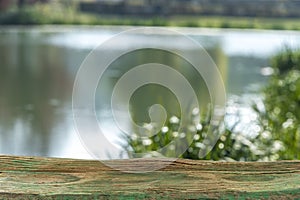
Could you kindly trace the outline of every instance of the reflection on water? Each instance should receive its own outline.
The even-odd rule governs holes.
[[[72,90],[74,75],[81,61],[87,52],[77,52],[70,49],[59,47],[44,43],[47,34],[38,34],[25,31],[15,32],[1,33],[0,42],[0,53],[1,57],[0,76],[0,153],[5,154],[30,155],[60,155],[66,140],[70,135],[69,131],[72,117],[70,112],[71,106],[70,98]]]
[[[0,154],[31,155],[64,157],[89,158],[88,154],[81,145],[74,129],[74,125],[72,120],[71,99],[73,83],[77,71],[81,63],[89,51],[108,38],[124,29],[116,27],[112,28],[79,28],[75,27],[67,28],[35,28],[34,29],[14,28],[0,31]],[[259,89],[266,81],[266,77],[261,74],[263,67],[267,67],[269,56],[280,49],[285,44],[300,44],[300,34],[296,32],[247,32],[231,30],[227,31],[198,29],[177,29],[184,33],[189,33],[192,38],[198,41],[207,49],[226,78],[226,85],[230,103],[235,98],[251,94]],[[153,100],[139,100],[143,98],[143,93],[136,92],[135,99],[142,102],[134,113],[138,114],[135,118],[144,120],[142,115],[137,111]],[[119,75],[117,67],[108,72],[107,79],[113,83]],[[169,59],[167,55],[162,57],[160,61],[166,58],[166,64],[172,65],[178,61]],[[100,85],[100,89],[108,90],[110,85]],[[129,67],[133,63],[124,59],[124,63]],[[161,38],[156,34],[158,43]],[[135,55],[143,59],[144,55]],[[104,123],[109,129],[109,122]],[[146,38],[142,36],[138,39],[142,40]],[[149,92],[154,88],[148,88]],[[104,99],[100,105],[104,105]],[[240,104],[234,107],[241,107]]]

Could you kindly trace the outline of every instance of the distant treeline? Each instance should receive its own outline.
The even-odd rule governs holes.
[[[122,0],[118,1],[98,0],[100,1],[88,2],[81,2],[79,8],[82,11],[103,14],[131,15],[146,16],[150,16],[159,15],[163,16],[182,15],[210,15],[233,16],[265,17],[300,17],[300,0],[288,0],[284,1],[280,0],[170,0],[166,1],[158,0]]]
[[[13,6],[16,6],[20,8],[26,5],[32,5],[36,3],[47,3],[51,0],[0,0],[0,11],[2,11],[2,12],[7,10],[8,9]]]

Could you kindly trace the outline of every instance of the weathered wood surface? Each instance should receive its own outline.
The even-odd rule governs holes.
[[[190,199],[213,198],[236,199],[234,198],[248,199],[291,199],[300,198],[300,161],[275,162],[215,162],[184,160],[180,159],[163,169],[157,171],[146,173],[127,173],[115,170],[108,167],[97,161],[49,158],[29,157],[0,156],[0,199],[5,199],[9,198],[16,199],[115,199]],[[124,161],[114,161],[129,166],[135,165],[142,160],[126,160]],[[150,164],[154,161],[149,159],[142,162]],[[155,160],[154,162],[165,162],[163,160]]]

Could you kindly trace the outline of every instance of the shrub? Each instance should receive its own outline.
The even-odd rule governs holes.
[[[195,119],[198,114],[192,113],[189,121],[183,124],[185,132],[180,134],[178,131],[180,120],[177,116],[172,116],[162,129],[155,136],[143,138],[138,137],[138,133],[132,137],[127,137],[128,144],[124,147],[128,152],[141,153],[156,151],[167,145],[176,137],[186,137],[185,141],[190,144],[189,148],[180,156],[183,158],[193,159],[226,160],[249,161],[268,161],[284,159],[300,159],[300,61],[300,51],[294,51],[287,48],[272,58],[271,63],[273,73],[270,78],[267,86],[263,88],[262,92],[263,98],[263,106],[253,105],[253,109],[257,115],[257,124],[261,128],[254,137],[248,136],[236,130],[235,126],[231,127],[220,127],[216,130],[218,135],[220,136],[215,145],[213,140],[207,140],[207,131],[209,127],[210,115],[208,112],[202,116],[200,122],[195,122]],[[196,135],[191,134],[192,130],[196,131]],[[164,155],[168,156],[168,151]]]
[[[190,145],[188,149],[180,156],[181,158],[194,159],[214,160],[241,161],[274,160],[277,159],[276,155],[279,150],[275,141],[275,148],[274,146],[274,142],[269,142],[269,140],[264,140],[261,135],[256,136],[255,138],[247,136],[242,133],[235,131],[235,127],[227,128],[221,125],[216,131],[216,133],[211,135],[212,137],[219,136],[219,138],[215,144],[214,139],[208,135],[208,129],[210,125],[210,114],[203,115],[199,122],[195,121],[196,116],[200,113],[194,112],[190,114],[190,119],[187,123],[183,124],[183,130],[187,130],[183,133],[178,131],[180,120],[177,116],[172,116],[161,130],[157,134],[150,137],[139,137],[139,133],[129,136],[125,136],[128,144],[123,147],[127,150],[130,157],[134,157],[134,153],[149,153],[144,155],[151,157],[156,156],[162,156],[158,153],[156,151],[171,143],[176,138],[181,137],[183,142],[188,142]],[[155,125],[144,124],[144,127],[149,127],[149,131],[155,130]],[[172,155],[165,151],[164,151],[163,155],[168,157]],[[196,134],[192,133],[196,130]],[[170,149],[171,152],[174,149]]]
[[[257,106],[253,106],[259,117],[258,123],[261,127],[261,134],[270,133],[271,137],[270,140],[275,141],[281,141],[284,147],[279,151],[278,158],[281,159],[300,159],[300,86],[300,51],[293,51],[287,47],[286,50],[272,58],[272,66],[274,71],[267,86],[263,89],[264,101],[264,107],[260,110]]]

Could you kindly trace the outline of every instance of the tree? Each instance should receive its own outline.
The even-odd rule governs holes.
[[[264,88],[263,92],[264,100],[263,98],[264,107],[260,109],[256,106],[254,106],[254,110],[258,113],[258,124],[261,126],[261,135],[269,135],[269,141],[280,141],[282,144],[282,148],[277,143],[277,148],[280,148],[280,150],[277,155],[278,159],[300,159],[300,85],[300,51],[293,51],[287,47],[285,50],[274,57],[271,64],[274,72],[270,78],[268,85]]]
[[[19,9],[22,9],[24,7],[25,1],[26,0],[18,0],[17,3]]]

